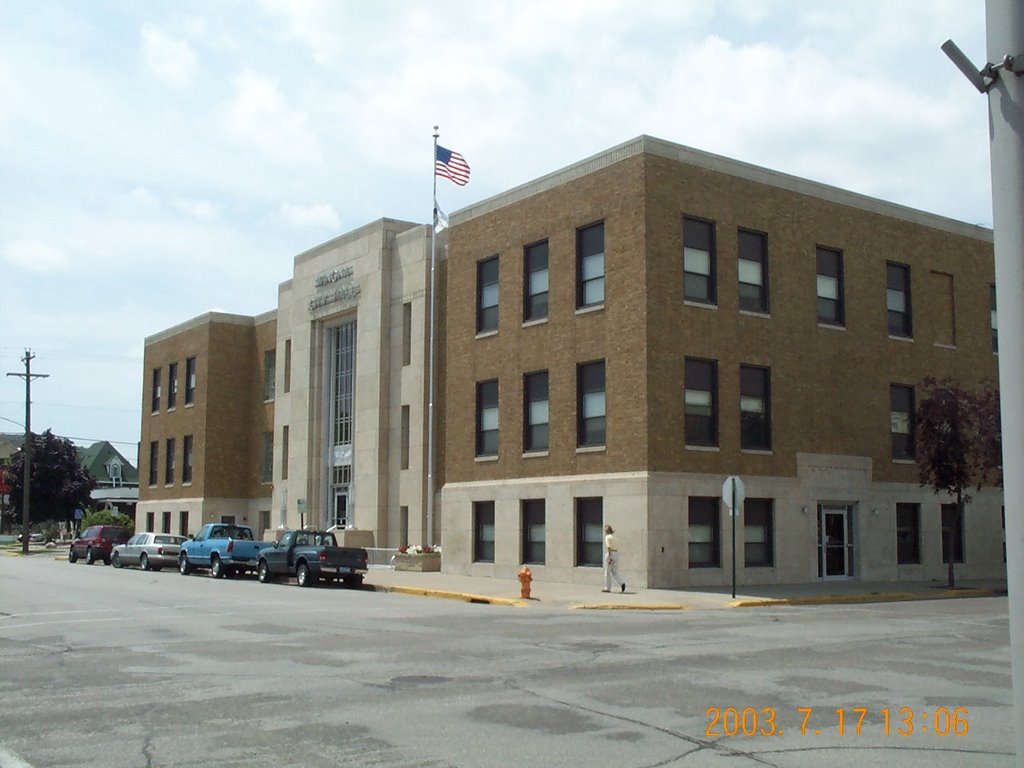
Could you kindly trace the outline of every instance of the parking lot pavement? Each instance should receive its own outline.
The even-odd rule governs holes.
[[[366,585],[376,589],[475,602],[528,606],[560,607],[570,609],[643,610],[727,609],[776,605],[800,605],[945,599],[1006,595],[1006,581],[963,582],[957,589],[949,590],[945,582],[883,582],[833,581],[802,584],[738,587],[735,599],[730,588],[656,589],[626,587],[624,592],[601,593],[600,586],[546,582],[535,579],[531,585],[531,598],[521,598],[521,584],[516,580],[442,573],[421,573],[372,568],[366,578]]]

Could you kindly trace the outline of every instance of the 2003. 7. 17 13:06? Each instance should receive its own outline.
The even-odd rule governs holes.
[[[869,730],[880,728],[882,736],[932,733],[939,736],[964,736],[969,732],[968,707],[957,706],[952,708],[941,706],[929,711],[915,711],[913,707],[904,706],[897,709],[885,707],[876,710],[866,707],[855,707],[831,709],[808,707],[796,707],[794,720],[799,719],[799,732],[801,736],[822,734],[822,729],[836,729],[839,736],[868,734]],[[775,707],[724,707],[709,706],[704,713],[710,718],[704,734],[711,738],[730,736],[781,735],[785,732],[778,718],[779,713]]]

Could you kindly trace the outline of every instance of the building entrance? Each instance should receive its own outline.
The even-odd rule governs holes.
[[[846,579],[853,576],[854,553],[853,546],[853,505],[821,504],[818,508],[818,576],[823,579]]]

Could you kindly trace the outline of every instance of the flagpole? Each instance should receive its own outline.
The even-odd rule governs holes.
[[[428,379],[427,440],[427,455],[426,544],[432,546],[434,542],[434,434],[435,352],[435,330],[436,256],[437,222],[437,176],[436,169],[438,136],[438,126],[434,125],[433,138],[433,158],[435,169],[432,173],[433,181],[433,207],[431,223],[431,254],[430,269]]]

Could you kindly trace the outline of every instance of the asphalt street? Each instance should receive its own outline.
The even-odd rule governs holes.
[[[274,584],[83,565],[40,556],[0,558],[0,768],[234,766],[530,767],[803,766],[1013,766],[1007,598],[680,611],[576,611],[552,607],[477,604],[403,594]]]

